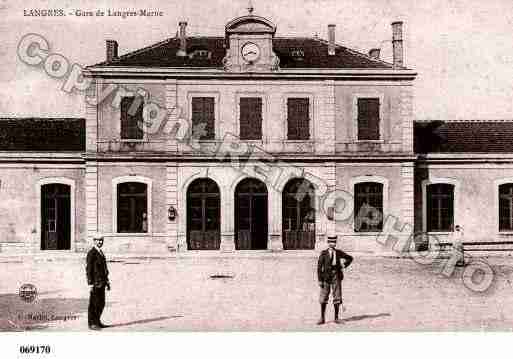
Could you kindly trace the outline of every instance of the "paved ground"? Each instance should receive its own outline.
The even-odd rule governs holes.
[[[103,320],[114,325],[106,331],[185,330],[191,331],[208,330],[322,330],[363,331],[404,330],[510,330],[513,326],[513,297],[512,293],[513,259],[488,259],[497,273],[494,287],[485,293],[473,293],[462,284],[460,267],[450,279],[439,274],[440,264],[423,266],[407,259],[375,258],[356,258],[354,264],[346,273],[343,290],[347,310],[343,315],[345,322],[338,325],[330,321],[325,327],[315,325],[319,315],[318,288],[315,275],[316,257],[258,256],[250,258],[214,258],[198,257],[155,259],[124,259],[110,263],[112,290],[108,295]],[[73,259],[50,261],[28,261],[1,264],[0,283],[0,330],[51,330],[78,331],[87,329],[87,314],[88,296],[82,259]],[[34,283],[40,292],[35,303],[25,303],[18,297],[18,290],[22,283]],[[214,275],[229,276],[234,278],[210,278]],[[330,304],[327,318],[332,319],[332,308]],[[61,320],[51,320],[50,316],[58,316]],[[27,317],[32,314],[40,317],[33,319]],[[63,321],[64,316],[72,319]]]

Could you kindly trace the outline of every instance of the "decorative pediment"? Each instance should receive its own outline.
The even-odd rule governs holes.
[[[276,31],[276,27],[273,23],[266,19],[262,17],[254,15],[246,15],[232,20],[225,26],[226,34],[248,34],[246,33],[260,34],[269,33],[274,35]]]

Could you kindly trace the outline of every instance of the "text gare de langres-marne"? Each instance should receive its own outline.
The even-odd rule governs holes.
[[[70,15],[85,17],[103,16],[127,18],[128,17],[143,17],[162,16],[164,15],[163,11],[150,9],[124,10],[114,10],[110,9],[104,10],[100,9],[96,10],[86,10],[78,9],[71,11],[68,13],[63,9],[23,9],[24,16],[41,17],[56,17]]]

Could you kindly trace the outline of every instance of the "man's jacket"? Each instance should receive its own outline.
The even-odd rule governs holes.
[[[328,249],[322,251],[319,257],[317,270],[319,282],[328,282],[332,280],[333,270],[335,273],[337,280],[343,280],[343,269],[342,265],[345,267],[349,266],[353,260],[353,257],[346,253],[338,249],[335,249],[336,263],[334,267],[332,264],[332,259],[330,253]],[[345,260],[344,264],[341,263],[341,258]]]
[[[93,285],[96,287],[105,287],[109,283],[108,276],[109,272],[108,272],[106,260],[105,256],[100,253],[97,249],[93,247],[88,252],[86,261],[87,261],[86,267],[87,279],[89,285]]]

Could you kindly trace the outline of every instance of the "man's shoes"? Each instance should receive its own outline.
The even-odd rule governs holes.
[[[343,320],[336,318],[334,321],[334,323],[338,324],[342,324],[345,322]]]
[[[100,330],[103,328],[98,325],[89,325],[89,329],[92,330]]]
[[[105,324],[100,322],[98,326],[101,328],[108,328],[109,326],[110,325],[105,325]]]
[[[321,325],[325,324],[325,320],[326,319],[322,318],[317,322],[317,325]]]

